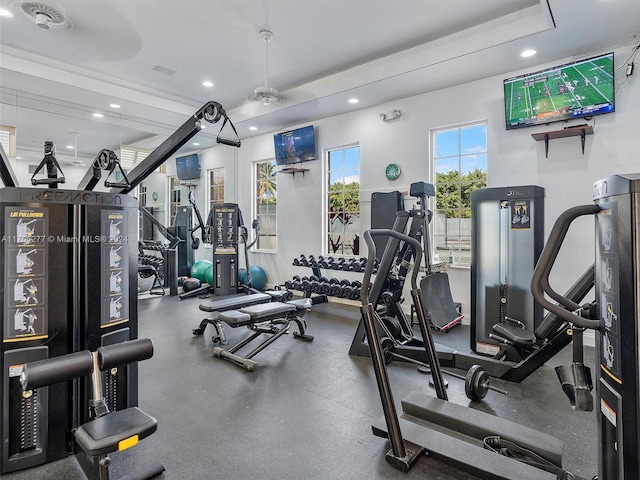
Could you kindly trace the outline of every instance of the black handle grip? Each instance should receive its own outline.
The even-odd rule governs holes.
[[[580,310],[580,305],[561,295],[551,288],[549,281],[550,273],[571,223],[581,216],[597,214],[601,210],[598,205],[590,204],[573,207],[567,210],[560,215],[553,226],[533,273],[531,283],[531,290],[535,301],[548,311],[571,323],[583,328],[594,329],[600,329],[603,323],[599,320],[586,319],[574,314],[570,311]],[[545,293],[569,310],[548,301],[545,297]]]
[[[32,185],[55,185],[66,182],[66,180],[64,176],[60,176],[62,177],[52,178],[48,178],[36,179],[32,178],[31,181]]]
[[[92,354],[87,350],[27,363],[23,367],[20,379],[23,390],[30,390],[60,382],[66,381],[74,378],[91,374],[93,365]]]
[[[97,349],[98,357],[98,363],[100,370],[105,370],[117,366],[125,365],[133,362],[145,360],[153,356],[153,344],[150,338],[141,338],[101,347]]]
[[[217,143],[218,143],[230,146],[239,147],[241,146],[241,142],[240,140],[236,140],[223,138],[218,137],[217,139]]]

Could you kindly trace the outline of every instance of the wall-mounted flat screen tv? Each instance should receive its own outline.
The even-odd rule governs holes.
[[[304,162],[316,159],[316,154],[314,134],[314,129],[313,125],[304,127],[293,130],[275,134],[274,137],[275,157],[277,165],[283,165]]]
[[[503,82],[506,123],[507,130],[517,128],[587,117],[595,115],[614,112],[614,53],[606,54],[550,68],[536,72],[505,79]]]
[[[176,157],[176,170],[177,176],[179,180],[188,180],[199,179],[201,174],[199,158],[197,153],[186,155],[187,156]]]

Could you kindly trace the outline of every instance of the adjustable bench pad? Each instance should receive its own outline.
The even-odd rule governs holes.
[[[146,438],[157,430],[157,420],[134,406],[123,410],[116,411],[88,422],[81,426],[75,433],[75,441],[89,457],[106,454],[118,450],[120,442],[136,435],[139,440]]]
[[[253,305],[268,302],[272,299],[272,295],[260,293],[258,294],[242,295],[219,300],[207,305],[201,304],[198,309],[207,312],[217,312],[236,309],[251,305]]]
[[[278,302],[272,302],[249,306],[236,310],[221,312],[218,318],[234,328],[251,324],[283,317],[290,312],[304,310],[310,308],[312,303],[311,299],[305,298],[284,303]]]

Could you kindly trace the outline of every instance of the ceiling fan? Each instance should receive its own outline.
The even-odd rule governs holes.
[[[281,98],[278,93],[277,89],[268,86],[268,77],[267,73],[268,59],[268,44],[273,36],[273,32],[266,30],[260,31],[260,35],[265,44],[265,80],[264,85],[256,88],[253,94],[249,96],[249,100],[257,102],[261,102],[265,105],[279,102]]]

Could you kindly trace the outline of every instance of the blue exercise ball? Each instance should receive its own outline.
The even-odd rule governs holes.
[[[265,289],[267,284],[267,275],[265,271],[262,267],[258,266],[250,266],[249,273],[250,271],[251,285],[252,287],[261,290]],[[246,271],[245,276],[246,278]]]
[[[244,285],[248,284],[247,283],[247,274],[246,269],[242,268],[241,267],[238,271],[238,280],[239,284]]]

